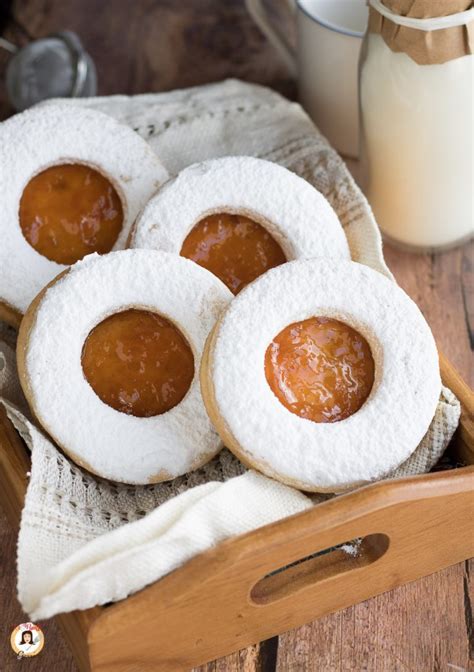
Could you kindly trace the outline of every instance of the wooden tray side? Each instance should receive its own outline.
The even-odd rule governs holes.
[[[27,474],[31,466],[31,462],[26,446],[8,418],[4,408],[0,403],[0,502],[9,521],[15,529],[19,528],[21,515],[26,491],[28,478]]]
[[[305,512],[221,544],[215,549],[197,556],[181,568],[137,594],[104,610],[91,627],[88,642],[94,672],[123,672],[135,669],[144,671],[160,669],[164,672],[188,669],[290,629],[471,557],[474,553],[474,466],[462,469],[376,484],[336,498]],[[311,568],[295,582],[295,569],[265,580],[271,582],[269,599],[255,598],[254,588],[266,575],[309,555],[355,538],[387,535],[390,544],[370,562],[354,563],[352,568],[334,571],[330,563],[314,572]],[[144,633],[154,634],[143,647]],[[335,562],[340,564],[340,554],[336,552]]]
[[[453,455],[462,463],[470,465],[474,464],[474,393],[448,359],[440,352],[440,365],[443,383],[452,390],[459,400],[461,404],[461,417],[459,426],[452,443],[451,450]]]
[[[18,329],[21,323],[22,317],[21,313],[14,308],[10,305],[5,302],[0,301],[0,320],[5,322],[16,329]]]

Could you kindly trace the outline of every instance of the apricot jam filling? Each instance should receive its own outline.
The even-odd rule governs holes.
[[[284,263],[286,258],[280,246],[264,227],[245,216],[237,214],[220,213],[207,216],[195,225],[184,241],[180,255],[192,260],[210,271],[226,284],[235,295],[245,286],[269,269]]]
[[[368,342],[361,334],[343,322],[325,317],[314,317],[288,325],[276,336],[266,350],[265,359],[265,373],[268,384],[281,403],[292,413],[315,422],[335,422],[345,419],[359,410],[370,394],[374,380],[374,362]]]
[[[194,378],[194,358],[190,346],[179,330],[166,318],[146,310],[130,309],[112,315],[101,322],[90,332],[84,344],[82,354],[82,366],[85,377],[95,392],[102,401],[118,411],[140,417],[148,417],[163,414],[179,404],[186,394]]]
[[[110,251],[118,238],[123,224],[123,211],[121,201],[115,189],[109,181],[97,171],[87,166],[75,164],[64,164],[48,168],[31,179],[24,190],[20,201],[19,214],[20,227],[26,240],[38,252],[50,260],[67,265],[72,264],[90,253],[97,252],[101,254]]]

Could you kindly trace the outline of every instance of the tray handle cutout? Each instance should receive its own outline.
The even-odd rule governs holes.
[[[276,570],[266,575],[253,586],[250,592],[250,599],[256,605],[266,605],[272,603],[296,593],[310,585],[331,579],[347,572],[362,568],[372,564],[382,557],[388,550],[390,543],[389,537],[382,533],[374,533],[361,538],[349,541],[332,548],[322,550]]]

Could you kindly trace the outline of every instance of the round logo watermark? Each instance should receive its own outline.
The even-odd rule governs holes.
[[[29,622],[18,625],[12,632],[10,640],[11,646],[18,658],[29,657],[33,657],[39,654],[43,648],[44,644],[44,636],[40,627],[33,623]]]

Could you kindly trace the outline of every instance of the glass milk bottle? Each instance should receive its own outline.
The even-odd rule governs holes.
[[[469,0],[385,0],[367,0],[370,7],[369,25],[362,48],[360,64],[361,146],[362,167],[366,182],[366,193],[384,237],[397,244],[414,249],[439,250],[460,244],[474,235],[474,57],[471,53],[474,31],[474,11]]]

